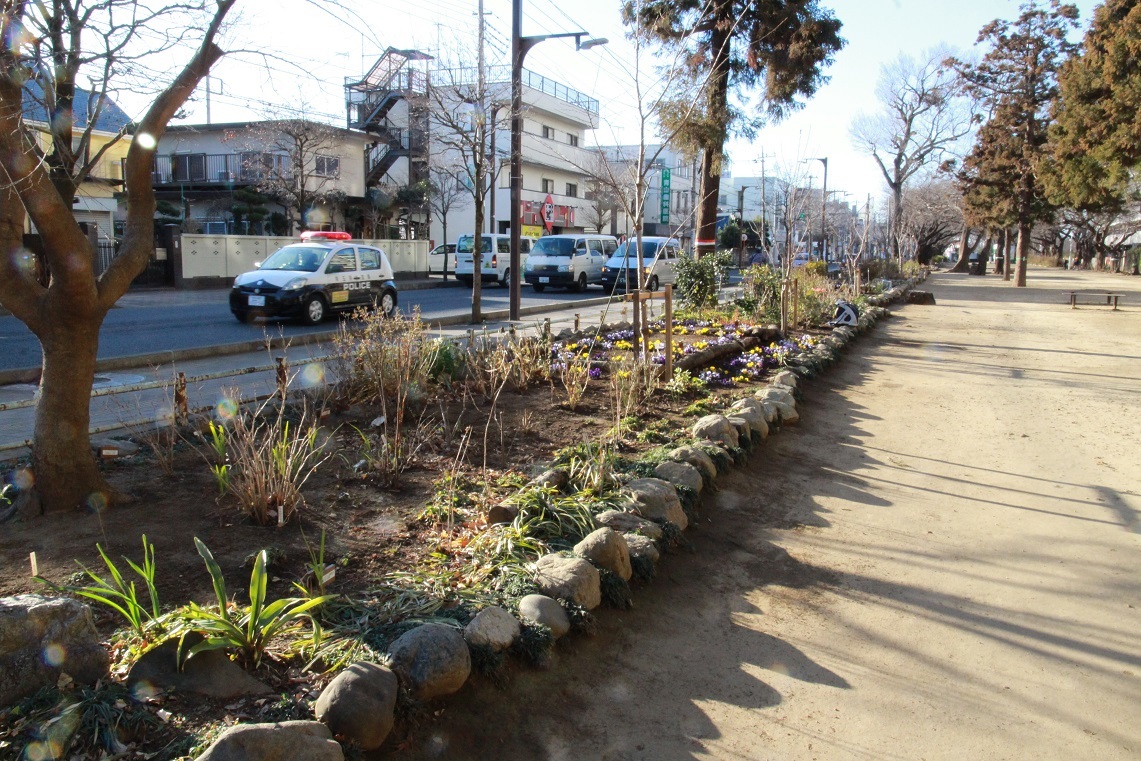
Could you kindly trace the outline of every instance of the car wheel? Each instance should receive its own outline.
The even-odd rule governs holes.
[[[394,291],[385,289],[382,293],[378,302],[377,307],[382,314],[387,317],[391,317],[395,314],[397,307],[397,296]]]
[[[247,312],[241,311],[232,311],[232,313],[238,322],[244,324],[250,322],[250,316]]]
[[[318,295],[315,294],[306,301],[302,314],[302,321],[307,324],[312,325],[316,325],[320,323],[325,319],[326,313],[326,308],[324,300]]]
[[[510,283],[511,275],[511,271],[508,267],[504,272],[502,279],[498,283],[500,287],[509,287]]]
[[[585,291],[588,285],[587,281],[587,277],[584,271],[579,276],[575,287],[575,291],[580,293]]]
[[[656,292],[659,286],[659,281],[657,275],[652,275],[649,280],[647,284],[647,290],[650,292]]]
[[[546,284],[533,284],[533,288],[534,292],[539,293],[543,293],[546,288]]]

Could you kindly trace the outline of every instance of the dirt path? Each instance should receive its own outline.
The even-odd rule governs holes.
[[[635,611],[601,611],[599,637],[561,643],[552,671],[517,671],[507,692],[474,683],[420,730],[412,747],[389,756],[401,759],[900,759],[1133,759],[1141,757],[1141,432],[1141,281],[1082,273],[1035,271],[1027,291],[1005,287],[993,277],[936,276],[929,282],[939,306],[903,308],[806,393],[801,426],[769,441],[746,470],[735,473],[706,502],[700,523],[688,533],[693,548],[666,558],[658,582],[635,593]],[[1115,314],[1102,307],[1069,311],[1063,294],[1074,285],[1127,290],[1129,306]]]

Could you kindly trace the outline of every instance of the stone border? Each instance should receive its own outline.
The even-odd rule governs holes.
[[[734,453],[748,452],[767,437],[799,421],[795,392],[803,379],[810,378],[834,364],[845,347],[891,313],[884,306],[903,300],[909,290],[924,279],[925,273],[868,300],[873,305],[860,316],[858,327],[836,327],[811,350],[791,355],[788,366],[775,374],[769,384],[732,401],[726,413],[702,416],[692,427],[697,445],[679,447],[655,468],[655,477],[634,479],[623,486],[629,512],[609,510],[595,516],[602,526],[575,545],[573,556],[549,554],[532,564],[541,592],[521,598],[519,608],[522,619],[547,626],[556,640],[571,630],[568,616],[559,599],[568,600],[590,611],[602,603],[602,579],[607,573],[629,581],[634,566],[659,563],[663,543],[671,533],[683,531],[689,526],[682,499],[691,499],[735,465]],[[466,683],[471,671],[471,646],[504,652],[517,640],[522,628],[520,621],[504,608],[489,605],[464,628],[429,623],[408,631],[389,646],[389,667],[369,664],[374,680],[366,684],[356,663],[346,668],[325,687],[316,705],[317,719],[336,729],[337,736],[368,751],[382,746],[393,724],[397,685],[420,700],[454,694]],[[226,731],[197,761],[207,761],[215,749],[244,724]],[[568,340],[600,330],[563,332],[555,340]],[[359,707],[363,703],[377,707],[378,714],[362,716]],[[603,327],[606,331],[625,328],[624,323]]]

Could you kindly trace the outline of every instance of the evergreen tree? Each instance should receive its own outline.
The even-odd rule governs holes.
[[[798,97],[810,97],[827,79],[821,71],[846,42],[840,36],[841,22],[816,0],[643,0],[624,4],[624,22],[644,29],[668,48],[688,48],[692,80],[701,83],[704,103],[699,116],[690,112],[688,127],[679,137],[697,146],[702,157],[700,210],[697,235],[698,254],[710,251],[716,238],[716,218],[724,144],[732,127],[750,135],[764,117],[778,119],[799,106]],[[731,103],[731,95],[744,95],[758,86],[762,91],[758,117],[752,118]]]
[[[995,20],[981,29],[977,42],[989,44],[989,49],[977,65],[951,59],[952,65],[965,80],[967,91],[991,112],[959,177],[968,206],[977,211],[992,207],[986,216],[1018,225],[1018,268],[1015,286],[1026,286],[1026,267],[1034,222],[1050,217],[1051,208],[1039,173],[1048,154],[1048,130],[1050,110],[1058,94],[1058,72],[1075,46],[1067,40],[1067,33],[1077,26],[1078,8],[1052,0],[1046,8],[1033,1],[1024,5],[1017,21]]]

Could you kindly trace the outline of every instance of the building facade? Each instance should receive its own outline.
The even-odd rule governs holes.
[[[156,147],[152,177],[157,200],[175,208],[188,232],[277,234],[290,235],[301,229],[346,229],[351,207],[365,203],[365,153],[372,138],[368,134],[301,119],[242,123],[178,125],[169,128]]]

